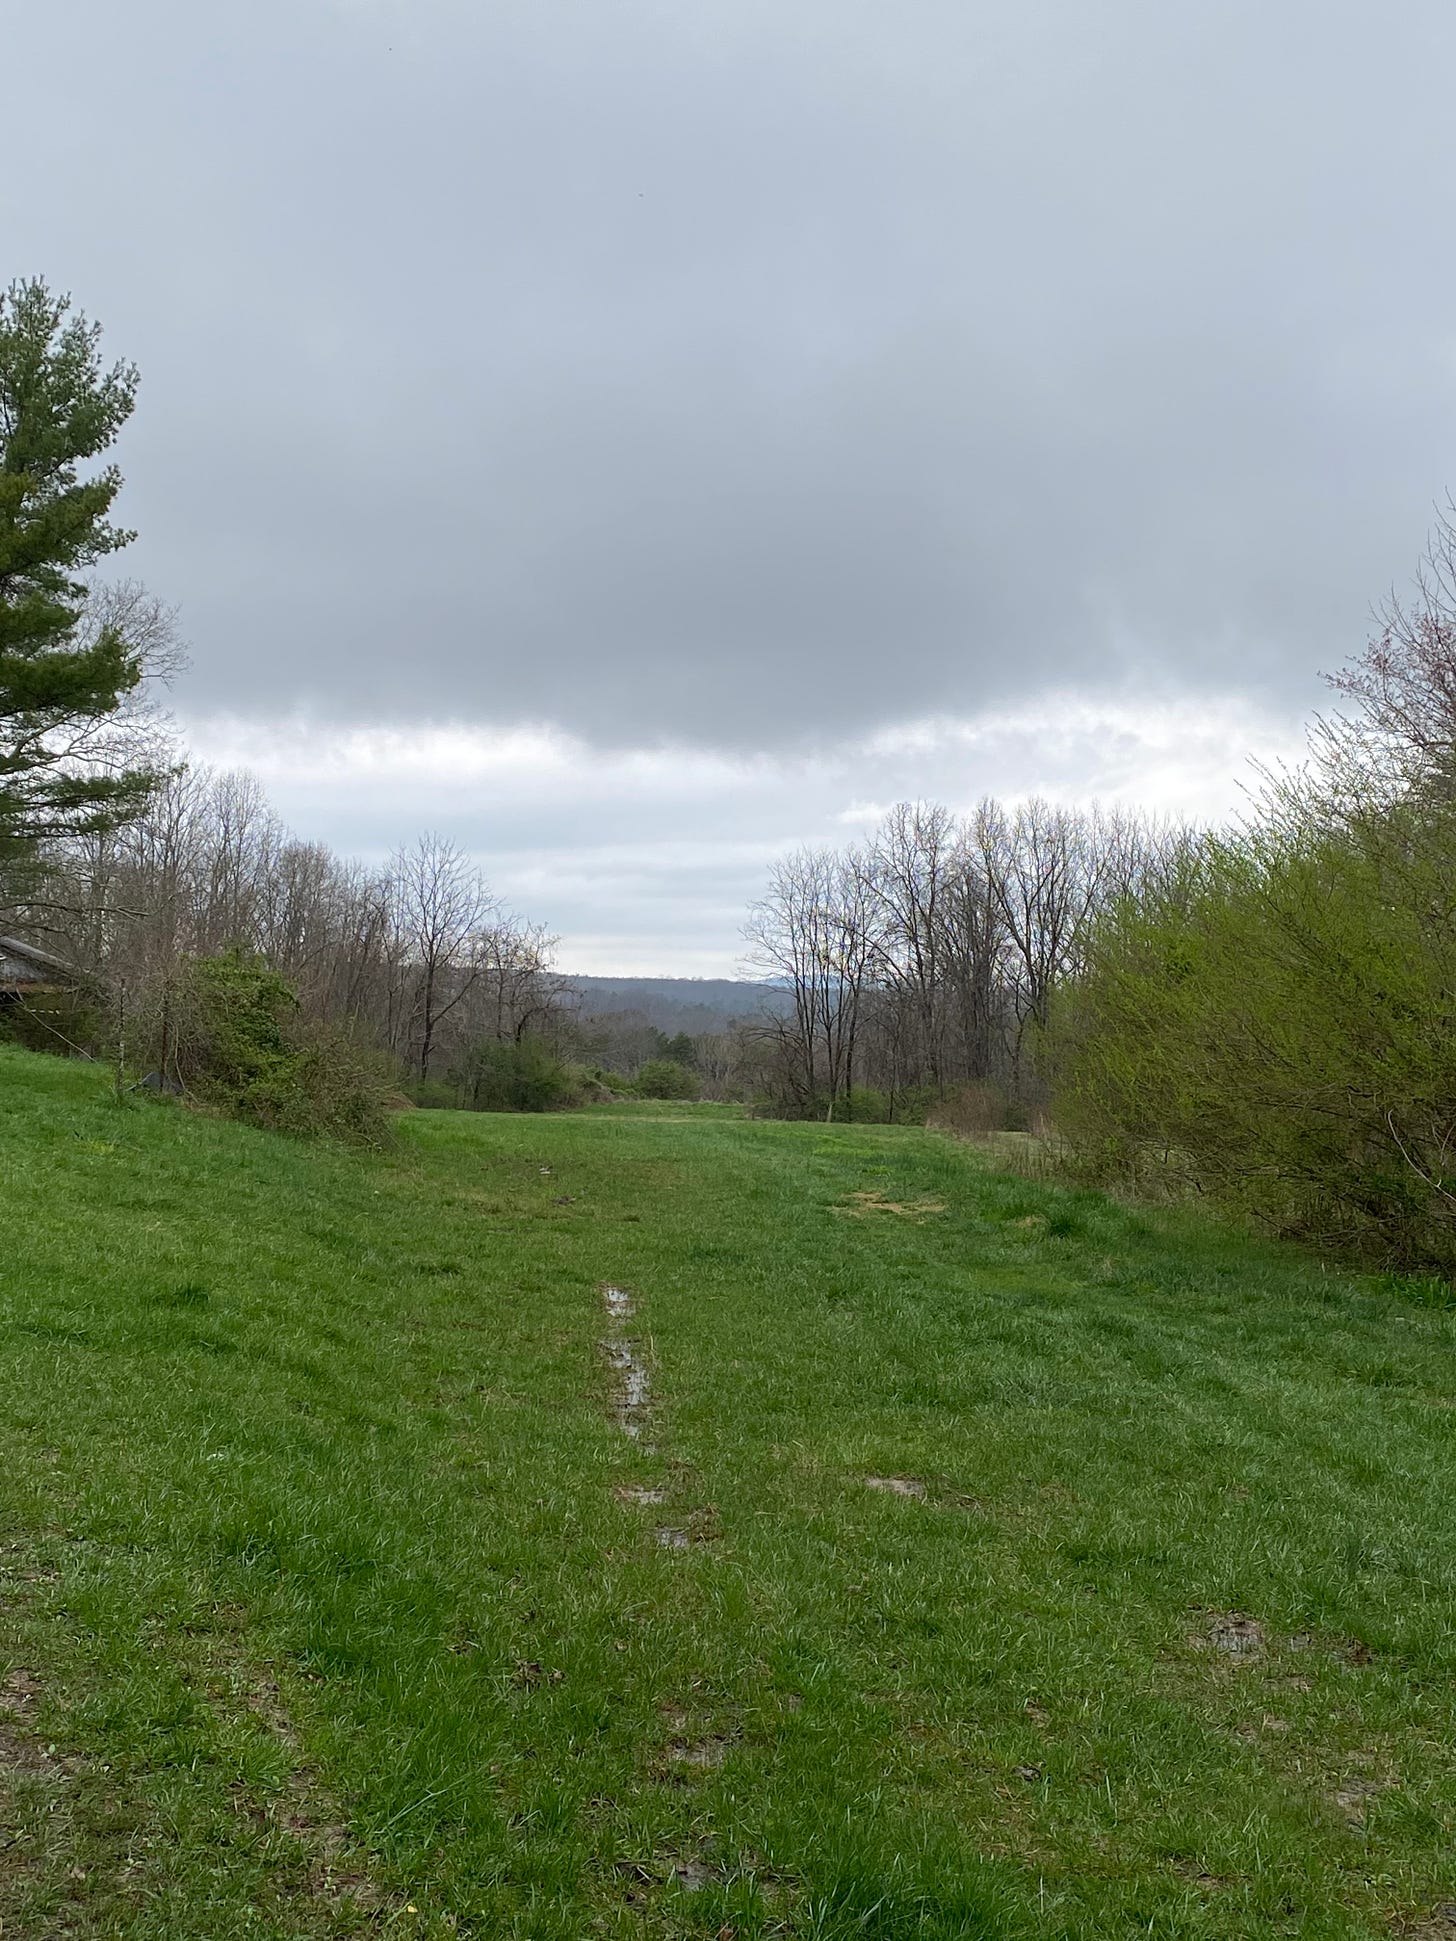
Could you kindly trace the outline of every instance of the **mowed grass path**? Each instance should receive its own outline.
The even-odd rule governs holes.
[[[985,1170],[965,1148],[920,1132],[763,1124],[687,1110],[533,1118],[408,1114],[383,1158],[293,1144],[161,1104],[117,1109],[94,1070],[0,1052],[0,1821],[0,1934],[206,1938],[378,1934],[550,1937],[1375,1936],[1456,1934],[1456,1602],[1453,1318],[1295,1255]],[[635,1441],[614,1413],[613,1334],[649,1369],[652,1403]],[[603,1284],[629,1292],[633,1316],[610,1324]]]

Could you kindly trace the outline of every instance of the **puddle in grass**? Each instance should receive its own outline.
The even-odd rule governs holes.
[[[612,1411],[617,1424],[646,1452],[651,1452],[654,1445],[641,1441],[651,1407],[651,1378],[637,1343],[615,1331],[599,1345],[615,1375]],[[662,1507],[669,1500],[666,1486],[620,1485],[613,1491],[619,1501],[646,1508]],[[630,1319],[635,1309],[630,1294],[613,1283],[603,1284],[602,1295],[610,1321],[619,1325]],[[657,1546],[671,1550],[687,1550],[694,1541],[705,1540],[701,1529],[658,1526],[654,1533]]]
[[[639,1439],[642,1432],[642,1419],[648,1407],[650,1394],[650,1377],[634,1343],[618,1336],[604,1341],[601,1346],[617,1377],[613,1406],[615,1417],[625,1433],[634,1439]],[[634,1303],[627,1291],[614,1284],[606,1284],[602,1291],[608,1317],[614,1324],[623,1322],[633,1315]]]
[[[617,1376],[616,1392],[613,1401],[614,1413],[619,1425],[630,1438],[640,1439],[643,1429],[643,1419],[650,1399],[650,1378],[632,1343],[624,1341],[610,1341],[603,1344],[608,1360]]]

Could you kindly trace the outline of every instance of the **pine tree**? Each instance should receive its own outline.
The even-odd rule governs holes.
[[[146,768],[96,760],[97,735],[142,677],[142,661],[115,626],[81,627],[87,588],[81,574],[134,537],[107,520],[123,480],[113,464],[83,475],[83,467],[109,449],[133,409],[138,372],[126,362],[102,370],[98,329],[38,279],[15,282],[0,297],[0,862],[16,860],[47,839],[105,830],[135,813],[158,778]]]

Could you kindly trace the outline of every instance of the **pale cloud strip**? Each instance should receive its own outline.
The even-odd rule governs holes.
[[[560,933],[562,963],[583,972],[724,975],[739,964],[741,921],[773,858],[799,843],[844,843],[860,837],[897,799],[935,798],[964,811],[985,794],[1126,803],[1171,816],[1213,821],[1238,811],[1251,760],[1297,759],[1304,738],[1300,719],[1262,711],[1238,695],[1131,703],[1064,694],[1044,703],[963,719],[941,717],[902,724],[800,753],[744,756],[683,746],[604,751],[553,727],[354,727],[199,718],[185,724],[197,760],[254,771],[291,827],[349,853],[378,858],[422,828],[439,829],[476,855],[506,901]]]

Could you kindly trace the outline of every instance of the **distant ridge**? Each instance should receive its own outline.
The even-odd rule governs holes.
[[[785,994],[774,985],[743,980],[681,977],[620,977],[566,974],[566,982],[581,995],[581,1016],[594,1018],[610,1013],[635,1012],[671,1036],[683,1031],[694,1034],[725,1029],[733,1020],[750,1017],[783,1001]]]

